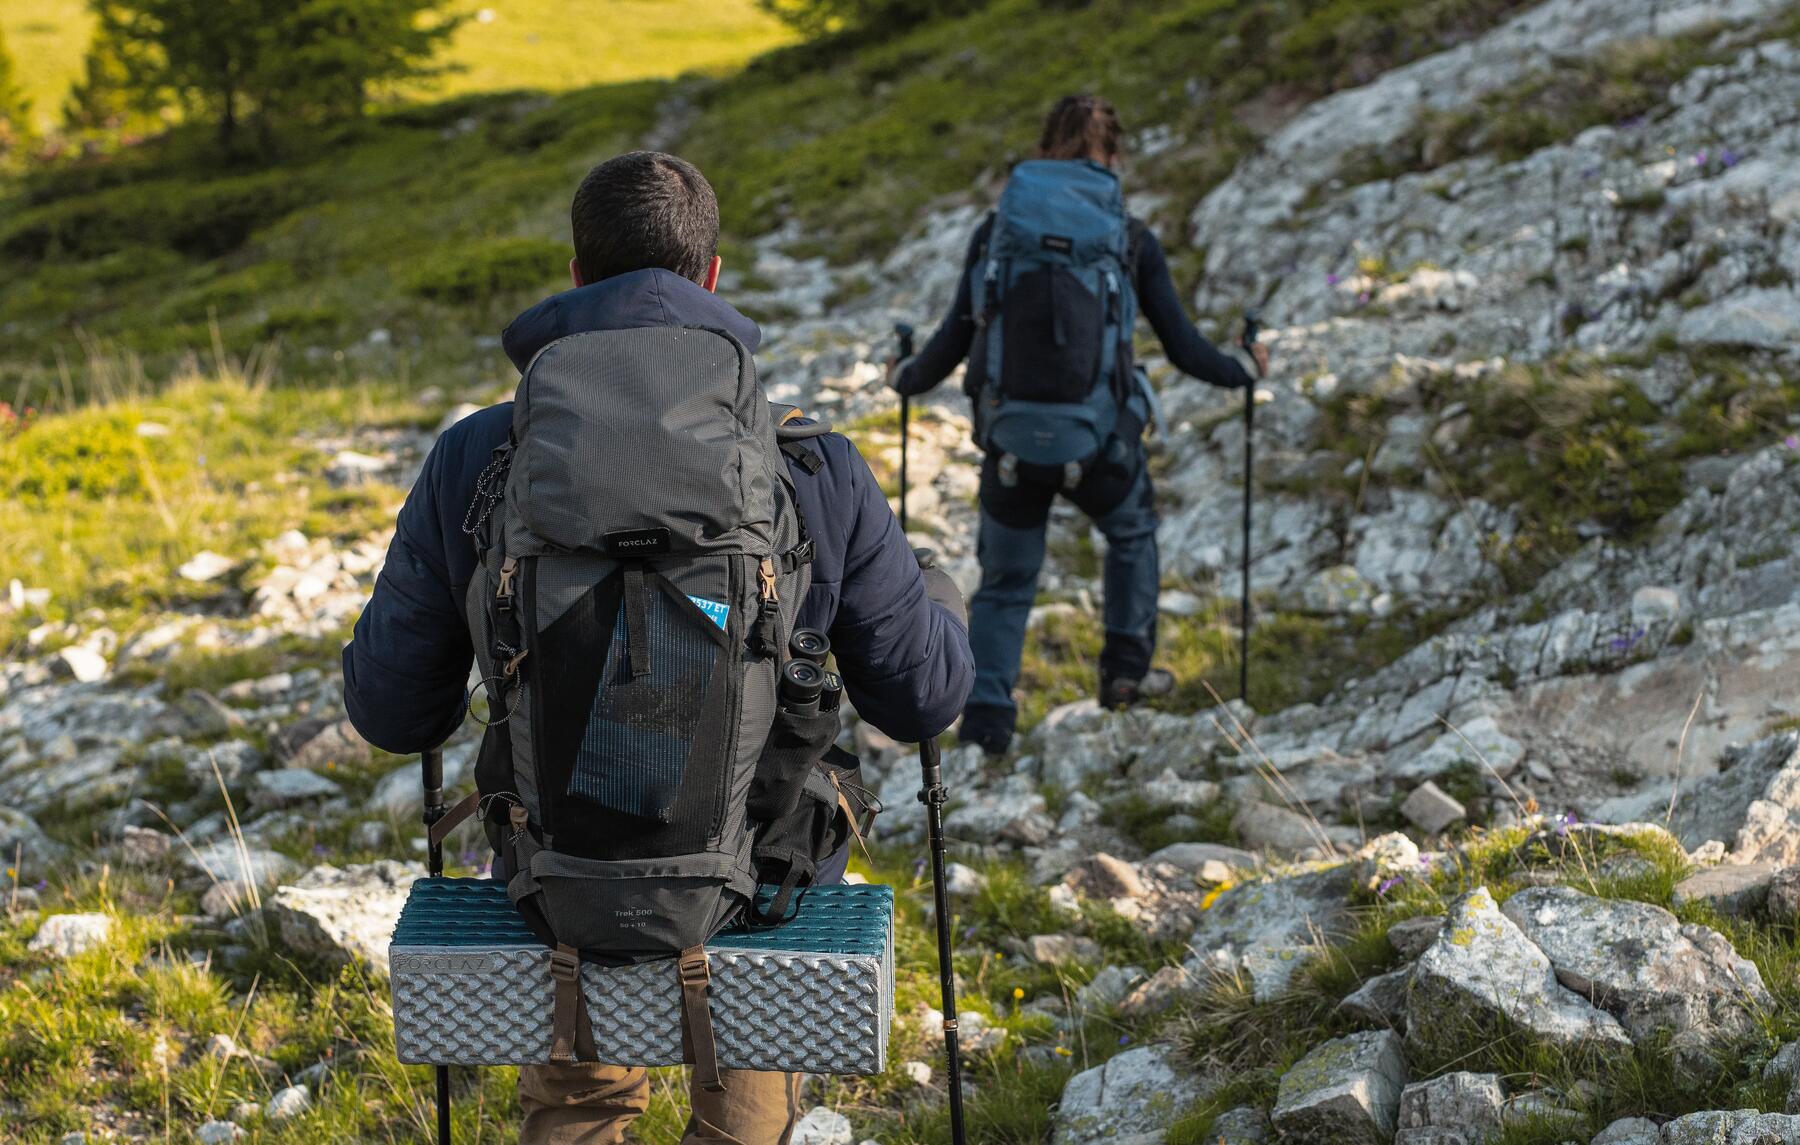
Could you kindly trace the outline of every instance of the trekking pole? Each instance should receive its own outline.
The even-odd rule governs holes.
[[[954,971],[952,960],[950,906],[945,873],[946,847],[943,825],[943,807],[948,797],[942,779],[940,750],[935,738],[920,742],[919,749],[923,785],[918,797],[925,806],[934,894],[949,1102],[953,1145],[965,1145]]]
[[[902,394],[900,398],[899,430],[900,434],[899,496],[899,521],[903,534],[907,532],[908,452],[910,410],[910,396]],[[898,343],[898,358],[902,362],[914,354],[914,328],[908,324],[896,324],[894,330]]]
[[[444,817],[446,811],[443,800],[443,761],[441,749],[431,749],[420,753],[423,787],[423,820],[428,833],[427,864],[429,877],[440,877],[443,873],[443,848],[441,842],[430,841],[430,829]],[[449,1070],[448,1065],[436,1065],[435,1070],[435,1096],[438,1144],[451,1145]]]
[[[1253,463],[1253,435],[1256,386],[1254,379],[1247,390],[1244,408],[1244,447],[1241,572],[1241,606],[1240,697],[1246,704],[1250,701],[1248,693],[1252,612],[1250,572],[1252,527]],[[1255,345],[1260,331],[1260,310],[1253,308],[1245,313],[1241,345],[1249,353]]]

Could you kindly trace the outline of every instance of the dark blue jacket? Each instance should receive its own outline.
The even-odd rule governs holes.
[[[799,624],[828,632],[851,700],[862,717],[898,741],[917,741],[941,732],[959,715],[974,676],[967,635],[959,618],[929,600],[916,560],[878,484],[850,440],[830,433],[806,443],[826,462],[815,475],[790,460],[798,503],[816,546],[810,593],[799,614]],[[462,722],[473,649],[462,604],[477,562],[462,524],[478,475],[511,431],[511,402],[463,418],[438,439],[400,513],[386,563],[343,655],[345,703],[351,720],[366,740],[393,753],[410,754],[442,743]],[[715,295],[673,272],[646,269],[553,296],[524,312],[504,331],[503,346],[521,373],[540,349],[561,337],[580,332],[664,325],[695,325],[727,330],[754,351],[761,340],[757,326]]]
[[[1252,378],[1240,362],[1216,348],[1198,332],[1184,311],[1162,249],[1153,232],[1137,218],[1129,219],[1133,256],[1132,281],[1137,292],[1139,309],[1152,327],[1173,365],[1184,373],[1217,386],[1235,389],[1250,386]],[[993,225],[991,214],[973,233],[965,255],[964,268],[952,306],[928,342],[903,370],[895,387],[901,394],[918,395],[936,387],[968,354],[979,325],[972,310],[971,274],[984,256]],[[980,363],[971,362],[971,369],[979,373]]]

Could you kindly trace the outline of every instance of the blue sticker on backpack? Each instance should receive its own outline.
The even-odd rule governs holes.
[[[724,632],[731,607],[727,604],[689,595],[688,599]]]

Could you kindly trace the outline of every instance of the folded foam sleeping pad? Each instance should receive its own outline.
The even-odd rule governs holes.
[[[720,1066],[728,1068],[833,1074],[875,1074],[885,1069],[894,998],[893,893],[884,885],[814,887],[805,894],[795,918],[781,927],[725,930],[706,946],[711,969],[710,1006]],[[551,1060],[553,983],[549,950],[532,934],[497,880],[427,877],[414,883],[389,946],[397,1057],[408,1064],[490,1065],[543,1063]],[[581,965],[581,981],[599,1060],[618,1065],[669,1066],[683,1062],[680,990],[673,958],[625,966]]]

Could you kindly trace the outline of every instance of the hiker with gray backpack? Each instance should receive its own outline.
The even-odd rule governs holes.
[[[502,345],[522,375],[514,400],[468,416],[438,439],[401,511],[387,561],[343,659],[348,715],[368,741],[397,754],[435,749],[462,723],[473,661],[488,725],[475,764],[476,792],[431,826],[434,845],[459,820],[478,814],[496,851],[494,875],[548,950],[549,1063],[521,1067],[522,1141],[536,1145],[616,1144],[649,1101],[645,1069],[596,1061],[581,964],[663,962],[679,988],[680,1041],[693,1068],[692,1112],[683,1141],[786,1145],[800,1114],[797,1076],[720,1068],[708,1008],[707,941],[732,922],[777,926],[797,913],[808,887],[841,881],[850,839],[873,810],[853,758],[837,748],[839,695],[873,726],[901,741],[928,741],[955,720],[974,675],[959,594],[950,579],[909,547],[876,480],[849,440],[764,397],[754,366],[759,328],[717,296],[718,204],[701,172],[673,156],[637,151],[594,167],[573,199],[573,287],[526,310],[506,330]]]
[[[1153,666],[1160,573],[1155,534],[1158,521],[1142,434],[1156,416],[1156,397],[1131,354],[1135,319],[1142,311],[1177,369],[1222,388],[1252,387],[1249,370],[1201,336],[1183,311],[1161,247],[1147,226],[1126,213],[1120,181],[1121,127],[1112,105],[1089,94],[1060,99],[1046,119],[1036,157],[1014,167],[997,209],[979,226],[969,244],[958,292],[947,316],[917,355],[890,362],[890,385],[905,398],[926,393],[967,358],[963,387],[973,404],[973,436],[985,455],[979,484],[981,585],[970,604],[970,628],[977,678],[961,720],[960,739],[998,755],[1009,748],[1017,719],[1013,692],[1045,547],[1048,514],[1056,496],[1065,496],[1091,519],[1108,541],[1104,573],[1105,640],[1099,663],[1098,698],[1103,707],[1125,708],[1172,688],[1170,674]],[[1251,348],[1258,372],[1267,372],[1267,350]]]

